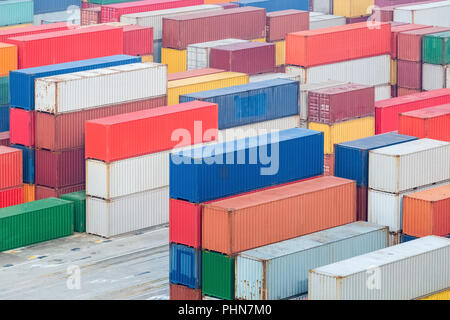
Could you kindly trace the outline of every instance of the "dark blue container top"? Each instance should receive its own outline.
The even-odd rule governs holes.
[[[273,79],[259,82],[194,93],[180,96],[180,103],[196,100],[205,101],[218,104],[219,110],[219,130],[275,119],[299,114],[298,113],[298,102],[299,82],[286,79]]]
[[[169,279],[172,284],[183,285],[193,289],[199,289],[201,286],[201,250],[183,245],[172,243],[170,246],[170,257],[169,264],[170,270],[169,275]]]
[[[27,110],[35,110],[35,79],[45,77],[76,72],[84,71],[121,65],[141,62],[141,57],[137,57],[128,55],[115,55],[113,56],[103,57],[59,64],[37,67],[17,70],[10,72],[10,103],[12,107],[21,108]]]
[[[76,6],[80,8],[81,6],[81,0],[33,0],[34,4],[34,13],[35,15],[45,13],[64,11],[68,10],[70,6]]]
[[[267,12],[285,10],[292,9],[309,11],[309,0],[241,0],[238,2],[233,2],[239,4],[240,7],[249,6],[265,8]]]
[[[188,149],[171,154],[170,165],[170,198],[180,199],[194,203],[200,203],[246,192],[266,187],[317,176],[323,174],[323,146],[324,140],[322,132],[298,128],[237,140]]]
[[[345,178],[352,180],[356,180],[358,186],[368,186],[369,152],[371,150],[398,144],[410,141],[417,140],[417,138],[396,133],[387,133],[356,140],[335,145],[335,176]]]

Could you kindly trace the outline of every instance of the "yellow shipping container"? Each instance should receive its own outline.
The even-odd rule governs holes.
[[[148,62],[153,62],[153,55],[145,55],[141,56],[141,58],[143,63]]]
[[[390,77],[390,85],[397,85],[397,60],[393,59],[391,59],[390,64],[390,72],[391,70]]]
[[[0,27],[0,30],[9,29],[15,28],[26,27],[32,26],[34,25],[30,23],[28,24],[24,24],[12,25]]]
[[[372,14],[372,9],[374,5],[374,0],[334,0],[333,5],[334,10],[333,11],[334,15],[344,16],[348,18],[357,17]]]
[[[28,184],[24,184],[24,203],[35,201],[35,185]]]
[[[284,40],[280,41],[274,42],[276,50],[276,66],[278,66],[285,65],[286,57],[286,42],[287,41]]]
[[[161,48],[161,63],[163,64],[167,64],[168,66],[168,73],[173,73],[178,72],[187,71],[187,50],[179,50],[168,48]]]
[[[266,38],[258,38],[256,39],[249,40],[252,42],[266,42]]]
[[[450,289],[446,289],[448,290],[441,291],[437,293],[432,294],[425,297],[420,298],[417,300],[450,300]]]
[[[17,70],[18,58],[18,53],[17,46],[9,44],[4,43],[0,43],[0,76],[7,76],[9,75],[9,71],[12,71]]]
[[[374,117],[365,117],[341,122],[330,125],[326,124],[310,122],[308,125],[308,129],[324,132],[324,154],[330,154],[334,153],[334,144],[355,140],[375,135],[375,124]]]
[[[232,72],[224,72],[207,75],[172,81],[168,81],[168,105],[174,105],[179,103],[179,96],[181,95],[198,92],[216,89],[234,86],[249,83],[249,77],[247,74]]]

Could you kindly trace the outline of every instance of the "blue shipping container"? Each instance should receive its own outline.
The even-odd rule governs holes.
[[[172,243],[170,246],[170,259],[169,263],[170,267],[169,279],[171,283],[179,285],[184,285],[193,289],[197,289],[201,288],[201,250],[178,244]]]
[[[335,145],[335,176],[345,178],[352,180],[356,180],[358,186],[368,186],[369,151],[371,150],[398,144],[418,139],[416,137],[408,136],[395,133],[387,133]]]
[[[81,6],[81,0],[34,0],[34,13],[35,15],[39,14],[52,12],[65,11],[70,10],[70,6],[76,6],[80,8]]]
[[[33,0],[0,0],[0,26],[4,26],[20,24],[31,23],[33,20]]]
[[[9,105],[0,105],[0,132],[9,131]]]
[[[9,146],[13,148],[21,149],[23,154],[23,182],[27,184],[34,184],[35,182],[35,150],[36,149],[27,147],[20,145],[15,145],[13,144]]]
[[[238,2],[233,2],[239,4],[240,7],[250,6],[255,7],[265,8],[267,12],[277,11],[284,10],[293,9],[309,11],[309,0],[241,0]]]
[[[194,203],[200,203],[246,192],[266,187],[317,176],[323,174],[323,148],[324,138],[322,132],[298,128],[222,143],[190,148],[171,154],[170,165],[170,197]]]
[[[200,92],[180,96],[180,103],[198,100],[205,101],[218,104],[219,110],[219,129],[221,130],[234,127],[296,115],[299,113],[298,103],[299,83],[296,81],[285,79],[274,79],[265,81]]]
[[[104,57],[59,64],[45,66],[18,70],[10,72],[10,94],[11,106],[21,108],[27,110],[34,110],[35,104],[35,79],[45,77],[82,71],[109,67],[114,66],[141,62],[141,58],[128,55],[116,55],[114,56]]]

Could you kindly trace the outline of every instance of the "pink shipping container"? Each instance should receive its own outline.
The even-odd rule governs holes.
[[[398,45],[398,33],[403,32],[417,30],[431,27],[430,26],[413,24],[403,24],[401,25],[395,26],[391,26],[391,55],[392,59],[396,59],[398,55],[397,49]]]
[[[194,77],[207,75],[214,74],[226,71],[221,69],[207,68],[201,68],[203,69],[198,69],[180,72],[172,73],[168,74],[168,81],[172,81],[190,78]]]
[[[261,8],[246,7],[232,9],[194,14],[187,14],[163,18],[163,33],[162,46],[179,50],[186,49],[188,45],[192,44],[218,40],[229,38],[234,38],[246,40],[265,38],[266,34],[265,30],[266,26],[266,10]]]
[[[335,159],[335,155],[333,154],[325,154],[324,157],[324,176],[334,176]]]
[[[136,25],[128,25],[123,27],[123,30],[124,54],[133,55],[147,55],[153,53],[153,28]]]
[[[10,144],[20,144],[29,147],[35,147],[35,111],[29,111],[17,108],[10,108]]]
[[[57,189],[43,186],[38,186],[38,184],[35,188],[35,200],[39,200],[52,197],[59,198],[61,195],[75,192],[85,190],[85,184],[79,184],[81,185],[70,186]]]
[[[101,5],[88,2],[82,2],[82,4],[81,8],[90,8],[101,7]]]
[[[375,87],[349,83],[333,87],[310,91],[308,97],[309,104],[308,109],[309,117],[309,121],[313,122],[331,124],[341,121],[352,119],[360,117],[373,116],[375,109]]]
[[[17,186],[12,188],[4,189],[0,190],[0,208],[3,208],[16,205],[21,204],[24,202],[24,190],[22,184],[21,186]]]
[[[5,132],[0,132],[0,146],[9,146],[10,142],[9,137],[9,131]]]
[[[449,28],[441,27],[430,27],[428,28],[420,29],[411,31],[401,32],[398,35],[398,59],[410,61],[422,62],[422,39],[424,35],[446,31],[450,30]]]
[[[422,92],[421,90],[416,89],[412,89],[400,87],[398,85],[397,90],[397,97],[409,96],[410,95],[416,94]]]
[[[167,99],[165,95],[161,97],[139,100],[125,103],[84,110],[76,112],[57,114],[57,115],[40,112],[36,112],[35,128],[36,136],[36,147],[54,151],[66,149],[77,148],[84,146],[84,135],[85,131],[84,124],[86,121],[100,118],[122,114],[144,110],[156,108],[167,105]]]
[[[251,75],[262,73],[273,72],[275,65],[275,44],[271,43],[249,42],[247,43],[239,43],[211,48],[210,53],[210,66],[213,68],[223,69],[229,71],[245,73]]]
[[[53,188],[59,188],[82,184],[85,182],[85,171],[84,148],[75,149],[60,151],[52,151],[41,149],[36,149],[35,170],[35,179],[36,185],[46,186]]]
[[[85,25],[98,24],[101,22],[101,7],[95,7],[91,8],[86,8],[81,10],[81,25]]]
[[[266,38],[268,42],[271,42],[285,39],[286,34],[293,32],[305,30],[309,30],[309,11],[304,11],[291,9],[291,10],[276,11],[267,13],[266,24]]]
[[[352,17],[346,18],[346,24],[350,24],[364,22],[368,21],[368,20],[370,17],[370,15],[366,15],[364,16],[356,17]]]
[[[229,2],[231,3],[220,3],[216,4],[221,6],[225,9],[230,9],[239,7],[239,4],[237,3],[233,3]]]
[[[422,86],[422,62],[407,61],[403,60],[398,60],[397,65],[397,84],[399,87],[416,90],[421,90]]]
[[[13,28],[0,30],[0,42],[4,42],[9,38],[37,34],[46,33],[65,30],[70,29],[71,25],[65,22],[59,23],[54,23],[36,26],[30,26],[18,28]]]
[[[100,8],[102,8],[101,19],[102,23],[111,22],[120,22],[120,16],[124,14],[136,13],[159,10],[190,6],[203,4],[205,0],[144,0],[142,1],[128,2],[109,5],[104,5]]]
[[[23,184],[23,175],[22,150],[12,148],[5,146],[0,146],[0,189],[10,188]]]

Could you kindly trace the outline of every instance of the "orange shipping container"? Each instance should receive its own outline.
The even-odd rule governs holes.
[[[379,23],[375,26],[368,26],[366,22],[358,23],[326,28],[291,33],[286,36],[286,64],[307,67],[355,59],[386,54],[390,54],[391,28],[389,23]]]
[[[328,176],[292,184],[205,204],[202,213],[202,248],[231,255],[250,249],[356,221],[356,182],[351,180],[336,177]]]
[[[450,234],[450,184],[407,195],[403,199],[403,233],[415,237],[423,237],[429,235],[446,236]]]
[[[18,53],[17,46],[9,44],[4,43],[0,43],[0,77],[5,76],[9,76],[9,71],[12,71],[17,70],[18,58]]]

